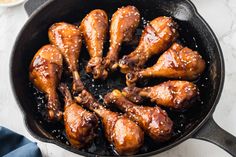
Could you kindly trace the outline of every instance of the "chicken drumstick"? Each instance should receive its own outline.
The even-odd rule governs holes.
[[[101,78],[105,79],[107,76],[107,72],[103,67],[102,63],[103,51],[103,46],[104,42],[108,29],[108,19],[107,15],[104,10],[97,9],[92,11],[83,19],[83,20],[81,24],[80,29],[81,30],[87,46],[87,48],[91,58],[86,68],[87,73],[92,73],[95,79]]]
[[[196,51],[194,51],[186,47],[184,47],[179,44],[176,43],[162,55],[160,57],[155,65],[146,69],[145,69],[135,72],[128,73],[126,76],[126,82],[128,86],[130,86],[134,85],[136,81],[142,78],[153,77],[160,77],[173,78],[178,79],[193,80],[199,77],[205,69],[205,61],[203,60],[201,55]]]
[[[158,107],[152,107],[140,106],[136,105],[125,98],[119,90],[115,90],[112,92],[107,94],[104,98],[106,104],[112,103],[116,105],[116,106],[127,114],[133,121],[137,122],[140,127],[154,140],[159,142],[163,142],[168,140],[171,138],[171,134],[173,129],[173,123],[171,119],[170,119],[165,111]]]
[[[173,20],[172,18],[168,17],[158,17],[149,23],[145,28],[142,34],[141,39],[138,46],[135,51],[126,56],[125,56],[120,60],[119,65],[121,69],[121,72],[126,73],[130,72],[130,71],[142,68],[149,58],[167,49],[170,44],[178,37],[177,26],[177,25]]]
[[[61,120],[62,116],[60,105],[57,94],[56,89],[61,78],[62,68],[63,65],[62,56],[56,46],[50,45],[46,45],[41,48],[35,55],[30,65],[29,77],[34,86],[44,93],[46,94],[47,100],[48,101],[46,106],[47,112],[47,113],[46,117],[48,121],[52,121],[56,120],[57,121]]]
[[[105,108],[97,102],[96,102],[94,98],[90,93],[85,90],[83,90],[81,94],[77,97],[77,101],[81,104],[93,111],[101,118],[107,140],[112,144],[113,144],[115,149],[119,155],[131,155],[137,153],[144,141],[144,134],[140,127],[137,124],[126,117],[118,114],[118,113],[113,112]]]
[[[80,51],[82,43],[80,30],[77,26],[62,22],[58,23],[56,23],[50,27],[48,33],[50,41],[50,42],[58,47],[62,55],[68,66],[69,70],[71,73],[73,77],[73,93],[76,94],[80,92],[84,87],[82,82],[81,82],[79,74],[77,68]]]
[[[75,148],[80,148],[84,147],[92,142],[96,136],[96,132],[98,128],[98,119],[96,115],[89,112],[84,109],[75,102],[72,98],[70,92],[65,84],[61,84],[59,88],[64,97],[65,104],[64,119],[65,129],[67,137],[72,146],[77,147]]]
[[[143,99],[143,97],[148,98],[150,98],[152,102],[156,102],[156,104],[167,107],[179,110],[187,109],[187,108],[191,107],[191,100],[193,100],[198,94],[198,89],[196,85],[190,82],[186,81],[168,81],[152,87],[139,88],[135,87],[127,87],[122,90],[122,93],[126,98],[135,103],[142,103]]]
[[[104,60],[106,69],[107,68],[108,68],[113,71],[117,69],[118,65],[118,60],[120,48],[122,43],[131,41],[133,39],[133,35],[135,31],[139,24],[140,20],[140,15],[138,9],[133,6],[127,6],[125,7],[119,8],[113,15],[111,20],[110,33],[110,44],[109,51],[105,59]]]

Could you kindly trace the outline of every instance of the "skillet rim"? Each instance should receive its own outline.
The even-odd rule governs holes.
[[[225,67],[223,54],[218,40],[215,34],[209,25],[198,12],[194,4],[189,0],[182,0],[182,3],[184,3],[190,6],[190,9],[193,13],[193,17],[194,17],[200,20],[210,34],[212,38],[216,45],[216,49],[217,49],[220,60],[219,64],[221,64],[220,71],[219,73],[221,74],[219,80],[220,78],[219,90],[214,92],[217,92],[216,97],[213,104],[212,105],[210,110],[208,113],[194,129],[176,141],[164,147],[154,151],[142,154],[133,155],[133,156],[138,157],[149,156],[161,153],[172,148],[186,140],[193,137],[201,128],[206,122],[207,124],[208,119],[211,118],[220,99],[223,89],[225,77]],[[54,144],[74,153],[86,156],[97,156],[96,154],[86,153],[88,152],[83,152],[70,146],[68,146],[57,141],[56,140],[39,137],[37,134],[36,135],[29,125],[29,117],[23,108],[20,102],[20,99],[17,94],[15,88],[13,69],[13,60],[15,53],[17,49],[16,48],[18,44],[23,33],[28,25],[36,15],[56,0],[49,0],[42,5],[33,12],[19,32],[15,41],[14,44],[13,48],[11,52],[10,61],[10,81],[12,92],[13,90],[14,97],[24,117],[24,121],[27,129],[31,136],[35,138],[40,141]]]

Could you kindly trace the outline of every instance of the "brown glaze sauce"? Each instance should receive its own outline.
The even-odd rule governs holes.
[[[198,118],[201,117],[202,111],[204,107],[204,99],[202,98],[206,92],[210,83],[207,72],[206,72],[197,80],[193,82],[197,85],[200,90],[200,97],[194,103],[195,105],[190,109],[186,111],[173,111],[169,109],[161,107],[163,109],[165,109],[169,116],[174,122],[174,129],[172,134],[172,138],[167,142],[163,143],[156,143],[147,136],[145,136],[145,140],[144,144],[138,153],[141,154],[153,151],[168,145],[179,139],[194,128],[196,123],[202,120]],[[110,75],[107,80],[103,81],[98,80],[94,80],[92,75],[85,73],[85,67],[90,58],[84,42],[81,51],[80,61],[78,66],[82,81],[87,89],[91,92],[100,103],[103,104],[103,96],[114,89],[123,89],[125,86],[125,76],[119,72],[115,72]],[[45,107],[46,101],[45,96],[35,88],[29,83],[30,88],[34,94],[34,98],[37,104],[37,108],[38,112],[36,117],[39,123],[45,131],[46,131],[58,141],[66,145],[70,145],[66,137],[63,123],[57,124],[50,124],[43,120],[43,116],[45,111]],[[101,155],[118,155],[114,150],[112,145],[109,144],[105,138],[101,122],[99,122],[98,136],[91,145],[81,150],[81,151],[94,154]],[[184,45],[188,46],[194,50],[199,50],[200,54],[204,53],[199,48],[195,37],[187,37],[188,32],[189,30],[185,28],[181,29],[181,26],[178,31],[180,32],[180,36],[178,42]],[[156,85],[168,80],[166,79],[147,79],[140,82],[137,86],[142,87]],[[132,45],[123,45],[121,49],[120,57],[129,52],[131,52],[136,48],[138,43]],[[68,72],[64,71],[62,77],[62,82],[66,82],[70,87],[73,79],[69,77]],[[138,28],[136,32],[136,36],[140,38],[143,29],[148,22],[142,17],[142,26]],[[146,65],[147,66],[153,65],[156,61],[158,57],[152,57]],[[109,47],[109,37],[104,46],[103,52],[107,52]],[[146,101],[142,104],[146,104],[148,106],[153,106],[156,104]],[[207,65],[207,69],[209,65],[209,59],[205,58]],[[64,104],[62,97],[59,93],[61,104]],[[111,108],[112,111],[120,111],[115,108]],[[103,56],[107,56],[104,53]],[[176,20],[178,24],[179,21]]]

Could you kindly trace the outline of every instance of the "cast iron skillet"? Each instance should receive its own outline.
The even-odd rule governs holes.
[[[12,87],[19,105],[24,115],[26,125],[30,133],[36,138],[44,142],[48,142],[53,143],[63,148],[81,155],[87,156],[104,155],[116,155],[109,149],[108,145],[102,136],[93,143],[91,147],[81,150],[75,149],[70,146],[64,137],[61,125],[57,126],[51,126],[42,121],[37,111],[39,100],[42,100],[39,93],[30,87],[28,76],[28,67],[32,58],[39,48],[48,42],[47,34],[47,30],[54,22],[64,21],[72,23],[79,23],[86,14],[92,10],[97,8],[104,9],[110,16],[115,12],[118,7],[129,5],[133,5],[137,7],[144,18],[143,23],[147,20],[151,20],[158,16],[164,15],[174,17],[180,26],[179,30],[181,38],[179,42],[189,46],[190,48],[200,51],[207,63],[207,69],[201,78],[195,82],[199,86],[201,93],[201,100],[197,102],[196,107],[189,111],[184,113],[179,113],[169,112],[171,117],[175,123],[175,130],[172,138],[169,142],[162,144],[154,143],[146,137],[145,145],[136,156],[147,156],[157,154],[173,147],[189,138],[194,138],[206,140],[214,143],[224,149],[232,155],[236,157],[236,138],[219,127],[213,120],[212,115],[220,98],[224,82],[225,71],[224,66],[224,60],[220,46],[214,34],[211,29],[201,16],[197,12],[193,4],[188,0],[170,0],[166,1],[160,0],[98,0],[53,0],[47,2],[34,12],[25,25],[18,36],[12,52],[11,63],[11,75]],[[122,82],[122,78],[117,82],[114,81],[102,83],[94,81],[89,76],[84,74],[83,67],[84,63],[88,58],[86,51],[83,47],[82,52],[80,70],[83,80],[86,85],[96,97],[105,93],[105,91],[112,89],[105,84],[110,84],[114,88],[122,88],[120,81]],[[133,48],[125,45],[121,52],[130,52]],[[30,12],[35,9],[30,7],[30,0],[26,5],[26,9]],[[39,4],[45,0],[33,2]],[[58,128],[53,130],[53,127]]]

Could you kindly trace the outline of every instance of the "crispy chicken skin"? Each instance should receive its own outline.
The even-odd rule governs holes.
[[[105,67],[113,71],[117,69],[118,65],[119,53],[121,46],[123,42],[130,42],[133,38],[135,31],[139,24],[140,20],[140,16],[139,12],[137,8],[133,6],[125,6],[127,7],[122,7],[117,10],[113,15],[111,20],[110,33],[110,45],[109,50],[105,59],[104,58],[105,66]]]
[[[174,42],[178,36],[177,28],[177,24],[174,22],[172,18],[168,17],[158,17],[150,22],[145,28],[142,34],[138,47],[133,52],[128,55],[123,57],[119,62],[119,64],[122,73],[127,73],[133,70],[136,70],[143,67],[147,60],[154,55],[160,54],[160,53],[168,48],[168,46]]]
[[[107,104],[111,103],[115,105],[120,109],[125,112],[128,116],[130,118],[134,121],[137,122],[140,127],[154,140],[158,142],[163,142],[168,140],[172,137],[171,136],[173,129],[173,123],[171,119],[170,119],[165,111],[158,107],[157,106],[155,107],[139,106],[126,99],[124,95],[118,90],[114,90],[113,92],[107,94],[104,98],[105,103]]]
[[[64,120],[66,135],[68,139],[72,146],[78,148],[82,148],[86,146],[92,142],[97,135],[98,123],[98,119],[96,115],[87,111],[80,106],[73,100],[71,95],[70,92],[65,84],[61,84],[59,88],[59,89],[64,97],[65,104],[64,111]]]
[[[205,69],[205,61],[203,60],[201,55],[196,51],[194,51],[187,47],[184,47],[179,44],[175,43],[176,44],[173,44],[171,48],[170,48],[162,55],[160,57],[155,65],[151,67],[135,72],[128,73],[126,76],[126,82],[128,86],[133,86],[137,80],[143,78],[154,77],[152,78],[161,77],[176,79],[193,80],[194,80],[198,78],[203,72]]]
[[[116,151],[119,155],[132,155],[138,152],[139,150],[143,144],[144,140],[144,134],[142,130],[136,123],[132,121],[128,118],[115,112],[113,112],[105,108],[101,105],[96,102],[94,98],[88,91],[84,90],[83,90],[81,94],[77,97],[77,101],[81,104],[93,111],[100,117],[102,121],[105,134],[105,136],[109,142],[113,145]]]
[[[29,72],[29,76],[31,81],[37,89],[46,94],[47,102],[48,100],[46,107],[47,112],[46,117],[48,121],[57,121],[61,120],[62,116],[62,114],[61,109],[57,94],[56,89],[61,78],[62,68],[63,65],[62,56],[56,46],[50,45],[46,45],[41,48],[35,55],[30,65]]]
[[[77,69],[78,61],[82,44],[81,33],[78,27],[74,25],[63,22],[59,22],[52,25],[49,29],[48,33],[50,42],[54,45],[56,45],[60,51],[62,55],[68,66],[68,68],[71,73],[73,77],[73,93],[76,94],[80,92],[84,87],[82,82],[81,82],[79,74]]]
[[[147,98],[151,99],[151,101],[156,103],[158,105],[164,106],[170,108],[178,110],[183,110],[189,108],[192,104],[192,100],[197,97],[199,91],[196,85],[190,82],[186,81],[168,81],[152,87],[139,88],[135,87],[127,87],[122,90],[122,93],[126,98],[135,103],[142,103],[143,98]]]
[[[86,72],[88,73],[92,73],[95,79],[102,78],[102,79],[106,78],[108,73],[107,72],[103,67],[102,63],[103,51],[103,46],[105,38],[107,34],[108,28],[108,18],[106,12],[102,10],[98,9],[91,11],[82,21],[81,26],[80,24],[80,29],[82,33],[86,43],[87,49],[90,55],[91,59],[90,59],[86,68]]]

